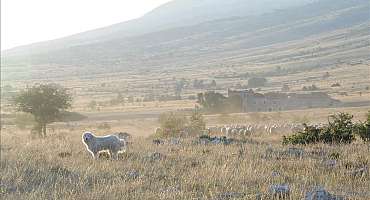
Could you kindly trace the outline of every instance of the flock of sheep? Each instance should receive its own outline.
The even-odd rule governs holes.
[[[221,134],[227,136],[243,136],[259,133],[273,134],[280,133],[291,132],[295,132],[303,130],[304,127],[300,124],[290,123],[286,123],[284,124],[260,124],[230,125],[218,126],[210,127],[207,129],[209,134]]]

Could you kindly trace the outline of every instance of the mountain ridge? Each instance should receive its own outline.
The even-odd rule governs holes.
[[[175,67],[204,62],[211,58],[226,59],[226,55],[235,57],[256,48],[271,45],[281,44],[292,41],[298,41],[313,36],[353,27],[360,25],[362,30],[369,27],[370,19],[369,13],[370,5],[366,0],[324,0],[292,9],[280,10],[251,17],[233,17],[203,22],[195,25],[179,27],[143,34],[138,36],[126,37],[93,43],[76,45],[35,56],[23,57],[21,62],[33,65],[45,65],[74,66],[86,67],[90,69],[95,68],[110,71],[120,71],[130,68],[149,68],[174,66]],[[361,37],[368,37],[370,33],[361,32]],[[362,44],[368,44],[364,40]]]
[[[6,54],[13,54],[25,48],[24,53],[26,53],[37,48],[49,48],[62,43],[68,43],[72,44],[71,46],[94,42],[95,41],[103,40],[102,37],[114,37],[109,39],[137,36],[153,32],[184,26],[193,25],[209,21],[226,18],[250,15],[255,15],[270,12],[277,8],[287,8],[314,1],[315,0],[279,0],[280,3],[276,3],[276,0],[262,0],[258,1],[250,0],[230,0],[226,1],[222,0],[174,0],[156,8],[139,18],[120,23],[118,23],[104,27],[75,34],[61,38],[47,41],[39,42],[27,45],[24,45],[3,51]],[[259,6],[262,4],[268,4],[264,11],[255,11],[252,13],[245,14],[241,11],[249,12],[258,9],[254,8]],[[208,17],[204,8],[209,8],[211,11]],[[249,6],[247,2],[257,2],[256,5]],[[223,9],[215,10],[218,6]],[[182,17],[186,15],[187,17]]]

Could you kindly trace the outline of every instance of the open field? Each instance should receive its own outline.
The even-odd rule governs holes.
[[[289,147],[281,145],[281,138],[284,133],[269,135],[262,133],[253,134],[247,138],[245,143],[226,145],[212,145],[194,144],[195,137],[182,139],[180,144],[172,144],[154,145],[150,138],[159,121],[154,117],[131,119],[120,119],[102,120],[92,115],[90,119],[73,123],[57,123],[53,132],[45,139],[32,139],[28,130],[21,130],[13,126],[4,126],[1,132],[1,196],[5,199],[255,199],[258,194],[264,199],[270,199],[268,192],[271,185],[288,184],[291,190],[290,199],[302,199],[305,193],[315,186],[325,187],[330,193],[343,196],[349,199],[366,200],[370,198],[369,188],[370,182],[369,173],[356,176],[351,172],[357,167],[370,160],[370,146],[359,141],[349,145],[313,145],[298,147],[304,150],[303,157],[284,153]],[[274,113],[207,115],[206,120],[208,125],[215,125],[239,123],[263,123],[257,120],[263,118],[265,123],[298,122],[302,121],[325,122],[327,115],[338,111],[354,113],[355,120],[363,120],[369,107],[364,108],[318,109]],[[129,131],[133,136],[128,151],[122,155],[118,161],[112,161],[104,158],[94,161],[85,149],[81,141],[81,133],[86,130],[91,130],[100,135],[117,131]],[[332,154],[339,154],[337,164],[331,167],[326,164]],[[110,130],[103,130],[97,127],[104,122],[110,125]]]
[[[0,199],[97,199],[149,199],[220,200],[243,199],[263,200],[272,199],[271,186],[282,185],[290,187],[290,195],[285,199],[296,200],[303,199],[306,193],[316,187],[323,187],[329,192],[349,200],[370,200],[370,144],[362,142],[359,138],[350,144],[335,145],[319,144],[293,147],[282,145],[282,138],[304,123],[319,125],[328,122],[328,116],[342,111],[354,116],[353,122],[363,121],[370,110],[370,34],[369,3],[364,0],[322,0],[295,8],[271,10],[259,16],[236,16],[232,8],[225,17],[206,22],[201,18],[187,25],[180,19],[189,17],[198,6],[182,8],[189,16],[181,14],[167,15],[160,8],[150,15],[125,23],[60,39],[17,48],[4,52],[1,58]],[[70,113],[82,118],[47,124],[47,137],[41,139],[30,130],[36,128],[34,117],[18,112],[14,105],[14,98],[19,92],[36,84],[55,84],[63,86],[72,97]],[[241,132],[230,134],[228,128],[225,140],[234,139],[231,144],[203,144],[198,136],[189,136],[193,130],[200,134],[208,133],[217,138],[223,134],[205,131],[202,120],[195,129],[191,126],[176,130],[182,137],[164,139],[155,134],[162,113],[171,112],[190,118],[191,113],[199,108],[208,129],[217,126],[248,125]],[[100,136],[120,132],[128,132],[131,136],[127,152],[121,154],[117,161],[103,156],[97,160],[93,160],[80,139],[84,131],[90,131]],[[232,104],[239,108],[245,105],[255,107],[261,104],[265,110],[275,111],[281,109],[318,107],[326,99],[312,100],[313,92],[327,93],[334,100],[324,106],[334,107],[273,112],[232,113]],[[242,91],[253,90],[263,103],[259,103],[245,93],[240,101],[231,101],[223,97],[197,102],[197,94],[213,91],[226,96],[229,89]],[[206,16],[212,13],[208,4],[217,2],[192,0],[187,2],[208,3],[197,9]],[[288,100],[280,101],[262,94],[273,93],[283,93]],[[53,109],[42,109],[44,105],[55,105],[58,101],[34,106],[38,109],[54,114]],[[40,92],[37,97],[46,97],[46,101],[58,92]],[[254,78],[266,79],[266,83],[256,85],[248,82]],[[249,8],[248,0],[218,1],[227,3],[232,2],[242,4]],[[163,20],[175,20],[161,28],[157,14]],[[162,127],[165,134],[173,130],[167,127]],[[294,96],[306,96],[302,99],[292,101]],[[274,110],[267,100],[280,107]],[[50,119],[43,112],[39,119]],[[23,111],[34,111],[25,105]],[[124,36],[130,31],[139,33]],[[293,107],[294,103],[307,105]],[[174,0],[182,5],[183,0]],[[146,20],[152,25],[147,28]],[[172,7],[164,6],[164,11]],[[33,103],[42,101],[38,98]],[[305,103],[307,99],[313,102]]]
[[[325,187],[329,192],[347,197],[351,199],[366,200],[370,198],[369,190],[370,180],[369,175],[352,177],[351,173],[361,162],[370,161],[370,146],[357,140],[355,144],[340,146],[319,145],[302,147],[307,154],[302,157],[276,154],[266,155],[270,146],[277,152],[283,152],[289,147],[281,146],[282,134],[272,135],[260,134],[251,136],[246,144],[218,145],[195,145],[191,142],[196,138],[185,139],[181,145],[154,145],[150,138],[158,124],[158,117],[160,113],[168,111],[187,111],[194,108],[196,101],[187,98],[209,89],[195,89],[191,84],[195,79],[209,81],[215,79],[218,87],[213,90],[225,93],[228,88],[237,88],[246,84],[247,80],[238,75],[251,71],[266,74],[275,71],[278,65],[289,66],[300,66],[300,62],[281,62],[278,58],[275,63],[247,64],[220,64],[213,67],[206,66],[198,67],[191,66],[187,69],[165,69],[149,71],[139,71],[133,70],[128,72],[80,77],[65,77],[61,79],[47,78],[43,79],[2,81],[2,86],[11,85],[14,92],[34,83],[55,82],[67,87],[74,97],[72,111],[81,113],[89,118],[82,121],[65,123],[55,123],[50,126],[50,135],[45,139],[31,139],[29,128],[21,131],[12,124],[12,118],[6,119],[2,118],[2,125],[5,119],[8,125],[2,126],[1,134],[1,177],[0,192],[3,199],[245,199],[256,199],[256,194],[261,194],[264,199],[269,199],[268,192],[269,187],[274,184],[288,184],[291,189],[290,200],[302,199],[306,191],[317,185]],[[301,69],[282,75],[266,75],[269,84],[260,88],[261,92],[279,91],[284,83],[288,84],[292,92],[301,92],[303,86],[317,85],[323,91],[344,102],[365,102],[370,100],[370,90],[366,88],[370,83],[369,62],[351,64],[348,60],[343,63],[325,65],[306,70]],[[228,124],[259,123],[310,122],[315,123],[326,122],[328,115],[341,111],[354,114],[356,120],[363,120],[365,114],[370,108],[368,104],[358,108],[355,103],[353,107],[262,113],[248,113],[207,115],[205,120],[209,126]],[[131,133],[134,137],[127,153],[122,156],[118,162],[104,159],[93,161],[81,142],[81,135],[87,129],[101,135],[113,132],[124,131]],[[173,95],[176,82],[184,78],[188,83],[182,91],[183,101],[141,101],[147,95]],[[10,104],[10,96],[2,96],[1,114],[14,114],[14,109]],[[331,153],[339,153],[340,157],[336,166],[332,169],[324,164]],[[116,105],[111,105],[111,100],[116,98],[121,92],[126,102]],[[309,66],[315,66],[327,57],[318,55]],[[97,107],[93,109],[88,106],[93,101],[97,102]],[[98,127],[107,123],[110,128],[104,129]],[[327,152],[324,155],[315,155],[315,151]],[[271,58],[277,57],[280,51],[272,53]],[[328,78],[322,78],[327,71],[331,73]],[[341,87],[330,87],[339,81]],[[134,101],[128,103],[128,97],[134,97]],[[289,46],[288,52],[293,53],[293,48]]]

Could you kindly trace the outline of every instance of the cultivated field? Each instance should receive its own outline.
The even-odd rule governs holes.
[[[298,147],[303,149],[304,155],[289,154],[288,146],[281,146],[281,137],[284,133],[273,135],[258,133],[245,138],[245,142],[227,145],[195,144],[196,138],[180,139],[180,143],[170,141],[162,145],[153,145],[151,136],[158,123],[156,118],[124,119],[116,121],[107,121],[112,128],[103,130],[98,126],[103,121],[83,121],[72,124],[59,123],[46,139],[32,139],[28,130],[21,130],[12,126],[4,126],[1,132],[1,196],[5,199],[255,199],[259,197],[270,200],[269,189],[270,185],[285,184],[289,185],[291,192],[289,199],[302,199],[305,193],[316,186],[322,186],[331,193],[353,199],[366,200],[370,198],[370,180],[368,172],[363,174],[353,173],[357,168],[370,160],[370,146],[359,141],[349,145],[314,145]],[[265,123],[294,122],[305,121],[314,122],[325,122],[327,114],[343,111],[354,113],[356,120],[363,120],[369,107],[361,108],[307,110],[276,113],[209,115],[205,117],[208,125],[215,125],[239,123],[258,123],[258,119],[263,118]],[[80,138],[84,130],[92,130],[100,135],[117,131],[128,131],[134,136],[126,153],[122,154],[118,162],[103,158],[94,161],[84,148]],[[328,164],[334,155],[339,156],[335,165]]]

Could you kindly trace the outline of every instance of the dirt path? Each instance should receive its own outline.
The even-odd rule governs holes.
[[[158,118],[161,113],[166,111],[161,110],[163,111],[144,111],[124,112],[108,112],[88,113],[80,113],[88,117],[84,120],[86,121],[102,121],[119,120],[138,119],[147,119]]]

